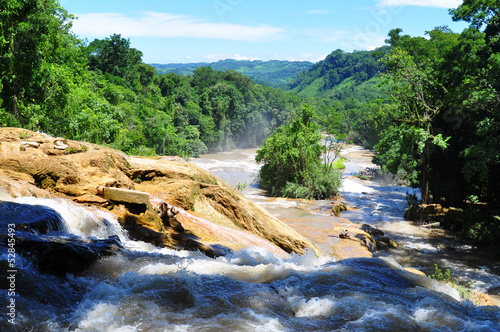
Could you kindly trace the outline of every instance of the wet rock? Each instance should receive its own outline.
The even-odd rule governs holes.
[[[12,202],[0,202],[0,225],[1,229],[0,236],[2,250],[6,253],[8,243],[13,244],[7,240],[15,239],[15,245],[16,255],[21,255],[33,261],[36,266],[43,272],[60,275],[68,273],[78,273],[83,271],[100,258],[114,254],[121,250],[122,246],[118,237],[112,236],[107,239],[88,239],[66,233],[67,228],[63,219],[56,211],[46,206],[23,204]],[[13,228],[14,232],[9,233],[9,229]]]
[[[333,241],[330,254],[337,258],[342,259],[361,257],[372,257],[375,251],[398,247],[398,245],[388,237],[382,231],[365,224],[363,225],[359,224],[345,223],[338,224],[331,230],[332,234],[330,236],[338,239]]]
[[[23,204],[12,202],[6,202],[0,201],[0,225],[6,229],[8,224],[16,224],[16,230],[39,234],[45,234],[50,232],[67,231],[62,216],[54,210],[46,206]]]
[[[115,254],[123,248],[118,237],[112,236],[107,239],[85,239],[75,235],[57,232],[41,235],[36,235],[21,231],[16,233],[16,250],[30,258],[41,271],[48,273],[59,275],[64,275],[68,273],[81,273],[102,257]]]
[[[442,216],[447,213],[448,209],[444,208],[439,204],[421,204],[419,205],[415,205],[409,208],[405,211],[404,218],[408,220],[414,221],[420,223],[430,222],[434,218],[438,216]]]
[[[193,164],[176,159],[172,162],[163,157],[144,158],[127,156],[122,152],[103,146],[51,137],[47,135],[16,128],[0,128],[0,196],[5,190],[10,196],[63,197],[86,205],[90,204],[98,206],[106,204],[104,200],[111,202],[106,207],[118,217],[123,216],[119,206],[134,215],[148,217],[138,219],[143,224],[134,229],[136,233],[148,233],[152,238],[142,234],[141,238],[148,242],[168,246],[168,241],[174,241],[169,245],[177,248],[185,244],[184,249],[201,250],[195,245],[174,239],[171,235],[175,228],[184,229],[184,234],[191,234],[196,241],[212,248],[217,245],[235,250],[250,246],[252,241],[242,240],[242,236],[233,236],[229,230],[243,231],[265,241],[280,255],[293,252],[301,254],[308,248],[312,248],[319,256],[319,250],[307,239],[246,198],[231,187],[226,185],[211,174]],[[156,212],[149,208],[149,198],[155,201],[163,200],[193,214],[191,218],[184,213],[162,221]],[[125,199],[123,190],[118,198],[109,194],[116,189],[140,190],[143,194],[134,194]],[[20,141],[40,142],[40,148],[25,148]],[[98,199],[97,187],[106,187],[107,192],[102,201]],[[201,227],[196,218],[201,216],[214,225]],[[228,232],[222,235],[212,229],[223,226]],[[67,145],[67,149],[56,149],[55,146],[65,147],[57,141]],[[148,232],[147,227],[155,233]]]
[[[101,206],[105,206],[109,205],[109,201],[106,199],[99,196],[93,195],[85,195],[73,198],[73,201],[77,203],[84,204]]]
[[[54,144],[54,148],[60,150],[64,150],[68,149],[68,145],[63,143],[62,141],[55,141]]]
[[[147,242],[159,247],[164,247],[181,250],[199,251],[210,257],[216,257],[227,254],[231,249],[220,246],[207,245],[199,241],[199,238],[192,233],[186,230],[182,227],[172,228],[169,227],[165,229],[161,223],[156,220],[159,216],[152,215],[150,209],[144,213],[138,215],[125,211],[123,217],[118,218],[120,222],[127,231],[129,235],[132,239]]]
[[[36,148],[40,147],[40,143],[36,142],[26,141],[21,141],[20,143],[26,148]]]
[[[363,224],[360,229],[371,235],[372,239],[373,238],[377,248],[377,250],[382,250],[390,248],[394,248],[398,247],[398,244],[385,235],[384,232],[369,225],[365,224]]]
[[[340,213],[348,210],[347,206],[344,202],[338,201],[333,201],[331,202],[332,206],[330,210],[330,214],[335,216],[338,217],[340,216]]]

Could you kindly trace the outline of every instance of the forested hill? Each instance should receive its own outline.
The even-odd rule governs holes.
[[[385,117],[380,118],[380,114],[385,114],[390,104],[386,93],[387,87],[382,86],[381,74],[385,71],[384,62],[380,60],[390,52],[390,46],[385,46],[372,51],[356,51],[351,53],[340,50],[334,51],[323,60],[317,63],[307,70],[298,74],[289,86],[289,90],[315,106],[319,114],[323,116],[325,126],[329,127],[337,133],[342,132],[346,134],[349,141],[369,147],[373,147],[378,141],[380,132],[385,125]]]
[[[373,51],[357,51],[350,53],[345,52],[341,50],[337,50],[328,55],[325,59],[317,63],[307,70],[298,74],[296,78],[291,82],[290,87],[293,91],[299,95],[307,97],[329,95],[328,91],[334,89],[343,83],[351,85],[359,85],[373,78],[378,77],[383,70],[383,64],[377,60],[383,55],[387,54],[391,48],[386,46]]]
[[[215,70],[221,71],[234,70],[251,78],[258,84],[264,84],[272,87],[287,88],[289,84],[293,81],[298,74],[312,67],[313,63],[306,61],[282,61],[278,60],[264,61],[257,60],[255,61],[227,59],[212,63],[201,62],[199,63],[177,64],[152,64],[159,74],[165,74],[170,72],[181,75],[186,76],[192,75],[195,69],[199,67],[211,66]]]

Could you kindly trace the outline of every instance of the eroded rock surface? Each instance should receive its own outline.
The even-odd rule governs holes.
[[[0,128],[0,200],[2,196],[18,197],[25,196],[66,198],[83,205],[90,205],[108,210],[113,213],[132,237],[161,246],[179,249],[199,250],[213,256],[218,255],[228,250],[235,250],[255,245],[268,247],[274,253],[282,256],[293,252],[302,254],[306,248],[311,248],[320,254],[310,241],[246,198],[236,190],[224,184],[211,174],[192,164],[176,158],[158,157],[150,158],[130,157],[119,151],[93,144],[60,139],[18,128]],[[180,212],[165,224],[154,208],[162,201],[178,208]],[[131,203],[124,199],[113,197],[102,192],[103,188],[109,192],[120,192],[139,191],[145,193],[138,202]],[[145,199],[149,194],[149,204]]]

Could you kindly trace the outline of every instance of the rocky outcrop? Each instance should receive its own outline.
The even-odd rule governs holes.
[[[408,220],[414,221],[420,224],[428,223],[432,221],[437,217],[441,217],[445,215],[449,210],[445,208],[438,204],[420,204],[412,206],[405,211],[404,218]]]
[[[386,249],[398,247],[397,243],[392,240],[384,234],[384,232],[365,224],[354,224],[344,219],[343,223],[336,224],[331,231],[331,235],[334,239],[331,252],[336,258],[341,259],[364,257],[373,257],[373,252]]]
[[[130,157],[119,151],[98,145],[61,139],[17,128],[0,128],[0,200],[3,194],[9,196],[63,197],[83,205],[91,205],[111,211],[128,231],[131,237],[162,246],[181,249],[199,250],[213,256],[253,245],[265,246],[278,255],[294,252],[300,254],[308,247],[319,253],[311,242],[247,199],[241,194],[212,175],[193,164],[174,158],[155,157],[151,158]],[[179,212],[168,219],[162,218],[155,210],[161,201],[177,208]]]

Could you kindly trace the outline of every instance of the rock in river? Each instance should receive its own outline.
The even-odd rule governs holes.
[[[54,210],[46,206],[22,204],[13,202],[0,202],[0,226],[2,230],[0,237],[2,247],[7,246],[15,251],[16,256],[21,255],[33,261],[41,271],[59,275],[82,272],[100,258],[114,254],[123,248],[117,236],[112,236],[107,239],[84,238],[68,233],[63,218]],[[8,233],[13,228],[15,232]],[[13,238],[16,242],[8,241]]]

